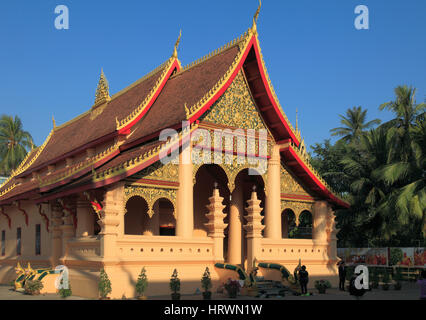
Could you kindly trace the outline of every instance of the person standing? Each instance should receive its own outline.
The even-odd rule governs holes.
[[[345,291],[345,287],[346,273],[345,263],[344,261],[340,261],[338,264],[339,282],[339,290],[344,291]]]
[[[299,280],[301,288],[301,294],[303,295],[307,295],[307,285],[309,281],[309,275],[307,271],[306,270],[306,266],[302,266],[299,272]]]

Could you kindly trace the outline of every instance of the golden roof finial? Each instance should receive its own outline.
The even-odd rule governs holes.
[[[252,29],[253,33],[256,33],[257,32],[257,28],[256,24],[258,19],[258,17],[260,13],[261,5],[262,5],[261,0],[259,0],[259,5],[255,14],[253,18],[253,24]]]
[[[52,116],[53,128],[56,128],[56,122],[53,115]]]
[[[172,57],[176,58],[178,57],[177,50],[179,46],[181,38],[182,32],[182,30],[180,30],[180,33],[178,38],[176,42],[174,47],[174,51]]]
[[[94,107],[102,104],[111,100],[109,93],[109,85],[102,68],[101,73],[96,92],[95,96],[95,100]]]

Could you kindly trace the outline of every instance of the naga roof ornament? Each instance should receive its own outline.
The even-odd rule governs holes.
[[[173,58],[177,58],[178,57],[177,50],[179,46],[182,34],[182,30],[180,30],[180,33],[178,38],[176,42],[174,47],[174,51],[172,56]]]
[[[262,2],[261,4],[261,0],[259,0],[259,5],[255,14],[253,18],[253,24],[252,29],[253,33],[257,33],[257,28],[256,24],[260,13]]]

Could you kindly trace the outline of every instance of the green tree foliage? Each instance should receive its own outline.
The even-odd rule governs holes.
[[[3,115],[0,119],[0,174],[9,175],[11,171],[16,169],[25,157],[27,153],[33,146],[33,140],[30,133],[23,130],[22,122],[18,116],[11,116]]]
[[[139,296],[143,296],[148,286],[148,281],[145,267],[143,267],[136,283],[136,292]]]
[[[360,138],[365,130],[373,127],[381,122],[379,119],[375,119],[366,123],[367,110],[363,110],[360,106],[358,107],[354,107],[351,109],[347,109],[346,116],[340,115],[342,127],[331,129],[332,136],[340,136],[343,141],[347,143],[353,143],[359,141]]]
[[[111,285],[111,281],[110,281],[108,276],[104,269],[101,269],[100,273],[100,277],[98,285],[99,293],[101,298],[107,298],[109,294],[110,294],[112,290]]]
[[[366,130],[381,122],[378,119],[365,123],[367,112],[359,107],[347,110],[346,117],[341,116],[344,127],[332,129],[332,134],[343,137],[333,145],[328,139],[322,144],[314,144],[313,149],[312,163],[332,187],[351,203],[351,208],[337,211],[337,220],[340,231],[338,235],[340,246],[404,246],[413,245],[415,240],[424,239],[426,206],[425,169],[426,136],[425,113],[425,103],[415,104],[415,89],[405,86],[400,86],[395,89],[396,100],[381,105],[380,110],[388,109],[394,113],[395,118],[374,129]]]

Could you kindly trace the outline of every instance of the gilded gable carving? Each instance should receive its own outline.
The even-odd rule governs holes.
[[[281,166],[281,193],[290,194],[298,194],[309,195],[309,194],[293,176],[289,173],[285,167]]]
[[[243,129],[256,129],[254,130],[267,129],[252,99],[249,89],[242,73],[242,71],[240,71],[232,83],[222,96],[217,100],[209,112],[200,120]]]
[[[141,179],[146,179],[163,181],[174,182],[178,182],[178,165],[171,163],[164,165],[159,161],[132,176],[132,178]]]

